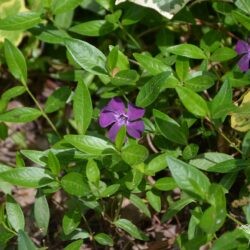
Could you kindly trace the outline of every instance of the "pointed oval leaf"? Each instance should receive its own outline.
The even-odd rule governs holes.
[[[75,8],[82,3],[82,0],[53,0],[51,4],[51,9],[54,14],[58,14],[62,13],[67,12]]]
[[[84,134],[86,131],[91,121],[93,111],[91,97],[88,88],[82,81],[79,81],[76,88],[74,97],[73,98],[73,109],[74,117],[79,134]]]
[[[25,231],[21,230],[19,230],[18,233],[18,250],[37,250],[36,246],[34,244],[30,238]]]
[[[208,107],[206,102],[203,98],[193,91],[192,90],[185,87],[176,87],[176,90],[181,101],[187,110],[191,113],[197,116],[203,117],[208,116],[209,112]]]
[[[98,233],[100,234],[96,234],[94,237],[94,241],[95,239],[100,245],[113,246],[114,244],[113,239],[108,235],[104,233]]]

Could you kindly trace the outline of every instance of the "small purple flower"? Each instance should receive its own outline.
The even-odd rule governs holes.
[[[101,111],[99,121],[100,126],[104,128],[111,126],[109,132],[109,138],[113,141],[114,141],[119,130],[122,126],[126,126],[127,131],[128,135],[129,135],[134,138],[140,138],[142,133],[144,130],[144,122],[139,118],[142,118],[144,114],[145,110],[141,108],[137,107],[132,104],[128,103],[128,109],[126,109],[124,104],[122,100],[121,99],[116,97],[116,98],[111,99],[107,105]]]
[[[239,40],[236,45],[235,49],[238,54],[238,55],[242,55],[241,59],[239,60],[238,65],[241,71],[245,72],[249,69],[250,57],[250,45],[246,42],[242,40]]]

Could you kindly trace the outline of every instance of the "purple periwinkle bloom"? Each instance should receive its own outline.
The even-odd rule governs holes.
[[[242,40],[239,40],[236,45],[235,49],[238,54],[242,56],[238,63],[238,65],[241,71],[245,72],[249,69],[250,57],[250,44]]]
[[[145,113],[144,109],[137,107],[129,103],[127,110],[123,102],[120,98],[117,97],[110,100],[108,104],[101,111],[99,121],[100,126],[104,128],[110,126],[109,133],[109,138],[114,141],[119,130],[122,126],[126,126],[127,134],[134,138],[140,138],[144,129],[144,123],[141,119]]]

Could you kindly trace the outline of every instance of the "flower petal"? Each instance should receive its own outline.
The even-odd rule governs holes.
[[[250,45],[246,42],[242,40],[239,40],[236,45],[235,49],[238,54],[241,54],[248,53],[249,49],[250,49]]]
[[[245,72],[246,71],[249,69],[249,63],[250,59],[248,55],[247,54],[243,56],[241,56],[243,57],[239,60],[238,65],[241,71]]]
[[[100,114],[99,121],[100,126],[104,128],[110,125],[116,121],[115,114],[115,113],[108,111],[103,110]]]
[[[115,141],[116,136],[118,132],[122,125],[117,124],[119,123],[114,123],[110,129],[108,135],[109,133],[109,136],[110,140]]]
[[[127,132],[131,137],[136,138],[140,138],[142,133],[144,130],[144,122],[142,121],[135,121],[133,122],[129,122],[127,126]]]
[[[133,121],[138,119],[142,117],[143,117],[143,116],[145,112],[146,111],[142,108],[137,107],[132,104],[128,104],[128,119],[129,121]]]
[[[104,109],[104,110],[109,111],[110,111],[120,114],[124,114],[126,112],[124,103],[123,102],[120,98],[116,97],[116,98],[111,99],[107,105]]]

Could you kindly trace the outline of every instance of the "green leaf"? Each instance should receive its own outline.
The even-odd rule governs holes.
[[[157,189],[163,191],[169,191],[174,189],[178,186],[177,185],[175,181],[172,177],[164,177],[159,179],[155,182],[154,187]]]
[[[118,150],[120,151],[126,139],[126,126],[122,126],[119,130],[116,136],[115,141],[115,145],[117,149]]]
[[[176,87],[176,90],[181,101],[187,110],[191,113],[197,116],[204,117],[208,115],[209,113],[208,107],[206,101],[200,96],[194,92],[192,90],[185,87]]]
[[[28,11],[26,12],[21,12],[14,15],[11,15],[1,20],[0,21],[0,30],[6,30],[10,31],[15,30],[25,30],[30,28],[36,25],[42,21],[41,17],[40,19],[40,14],[35,12]]]
[[[209,192],[209,196],[208,200],[211,205],[204,213],[202,217],[201,218],[199,226],[207,233],[211,233],[212,234],[219,230],[224,223],[227,214],[226,207],[226,200],[225,195],[223,189],[220,185],[216,184],[211,184]]]
[[[113,184],[107,187],[101,192],[100,196],[104,198],[106,197],[110,197],[112,195],[117,192],[120,186],[120,184]]]
[[[233,159],[229,159],[231,160],[224,161],[216,164],[206,169],[206,171],[220,173],[227,173],[240,171],[246,169],[250,166],[250,160]]]
[[[168,157],[167,160],[170,171],[178,186],[185,191],[189,193],[190,193],[190,195],[202,198],[204,200],[206,200],[210,184],[208,177],[199,170],[192,166],[175,158],[171,157]]]
[[[1,246],[5,246],[9,240],[15,236],[15,234],[11,232],[10,232],[6,229],[4,227],[1,223],[0,225],[0,244]]]
[[[27,67],[25,59],[21,51],[10,42],[9,40],[5,39],[4,46],[4,51],[7,64],[10,71],[16,79],[20,80],[24,86],[25,84],[26,86],[27,78]]]
[[[8,195],[7,196],[6,209],[7,217],[8,221],[14,230],[17,232],[20,230],[24,230],[25,224],[25,222],[24,215],[20,206],[14,199],[12,196]]]
[[[93,110],[91,97],[87,86],[81,81],[79,81],[76,88],[74,97],[73,98],[73,108],[74,118],[76,122],[77,129],[79,134],[84,134],[89,126],[91,121]]]
[[[75,241],[67,245],[64,249],[65,250],[77,250],[81,249],[81,247],[83,243],[83,241],[82,240],[78,240],[76,241]]]
[[[65,44],[70,54],[77,63],[85,70],[94,74],[101,75],[106,75],[106,67],[105,69],[106,58],[104,54],[98,49],[92,45],[86,42],[76,39],[65,39]]]
[[[57,176],[59,175],[61,168],[60,163],[56,155],[51,151],[49,151],[48,156],[48,164],[47,164],[53,174]]]
[[[234,107],[232,103],[232,89],[230,85],[229,81],[226,80],[223,84],[219,91],[214,98],[211,103],[211,115],[213,119],[216,119],[225,117]]]
[[[172,69],[159,59],[152,57],[151,55],[145,54],[134,53],[133,55],[138,63],[147,71],[152,75],[157,75],[167,71],[169,71]]]
[[[176,55],[177,55],[194,59],[206,59],[206,56],[202,50],[198,47],[194,45],[190,44],[182,44],[173,46],[167,48],[167,51]]]
[[[116,27],[113,23],[108,22],[105,20],[94,20],[82,23],[81,23],[70,28],[69,30],[78,34],[86,36],[94,36],[92,37],[98,36],[102,36],[107,34],[113,31]]]
[[[151,191],[147,191],[146,194],[147,199],[149,203],[154,209],[155,211],[160,212],[161,210],[161,198],[159,194],[157,192],[150,190]]]
[[[23,123],[30,122],[37,119],[40,115],[41,117],[41,112],[37,109],[26,107],[22,107],[24,108],[15,108],[0,114],[0,121],[2,122],[6,122]]]
[[[5,140],[8,136],[8,126],[4,123],[0,123],[0,140]]]
[[[26,90],[24,86],[15,86],[17,87],[13,87],[7,90],[2,94],[1,98],[6,101],[8,102],[9,101],[14,98],[23,94],[23,92],[24,94]]]
[[[192,143],[188,144],[183,150],[183,154],[182,152],[183,158],[185,160],[189,160],[195,157],[197,154],[199,150],[199,146],[197,144]]]
[[[51,7],[51,9],[54,14],[58,14],[70,11],[70,10],[74,9],[83,2],[81,1],[83,0],[52,0]]]
[[[167,212],[163,215],[162,222],[168,221],[170,219],[180,211],[186,206],[191,203],[195,201],[191,198],[181,198],[181,199],[171,204],[168,208]]]
[[[167,115],[159,111],[154,109],[153,112],[155,121],[158,129],[163,136],[169,140],[176,143],[186,145],[187,143],[187,136],[184,132],[180,125],[173,119]]]
[[[114,224],[115,226],[122,229],[128,233],[133,237],[140,240],[147,241],[148,239],[148,237],[136,227],[133,223],[126,219],[119,219],[114,222]]]
[[[184,86],[196,92],[204,91],[214,85],[215,81],[213,75],[200,71],[196,71],[196,72],[189,76],[185,81]]]
[[[229,60],[237,56],[237,53],[233,49],[225,47],[220,48],[216,49],[212,55],[211,54],[210,60],[215,61],[216,61],[220,62]]]
[[[30,238],[25,231],[21,230],[19,230],[18,233],[18,250],[37,250],[36,246],[34,244]]]
[[[236,0],[235,4],[238,8],[244,12],[246,12],[246,14],[250,15],[250,1],[248,0]]]
[[[36,188],[44,186],[53,181],[51,176],[46,173],[44,169],[36,167],[20,167],[18,168],[14,168],[10,170],[0,173],[0,179],[10,183],[14,185],[26,187]]]
[[[99,233],[94,236],[94,240],[98,242],[100,245],[113,246],[114,244],[113,239],[108,235],[104,233]]]
[[[75,172],[71,172],[62,177],[61,182],[62,187],[67,193],[80,197],[87,195],[89,193],[89,189],[88,185],[84,182],[83,176],[79,173]]]
[[[151,218],[151,214],[147,206],[143,201],[143,200],[136,195],[134,194],[130,194],[129,199],[134,206],[135,206],[148,217]]]
[[[107,58],[106,67],[110,74],[111,76],[113,72],[112,72],[115,67],[116,67],[118,58],[118,53],[119,49],[118,46],[116,46],[112,48]]]
[[[73,207],[75,206],[71,207],[70,207],[68,211],[64,214],[62,222],[62,225],[63,231],[65,235],[69,235],[71,233],[77,228],[81,221],[81,215],[82,217],[81,211],[78,206]]]
[[[183,81],[187,78],[189,71],[189,62],[188,58],[180,56],[177,56],[176,62],[175,66],[177,75],[180,80]]]
[[[242,142],[242,150],[243,156],[244,158],[248,158],[250,153],[250,131],[248,131],[245,135]]]
[[[164,72],[160,74],[155,76],[148,81],[143,86],[140,90],[138,95],[136,99],[136,105],[142,107],[146,107],[148,106],[155,101],[160,93],[162,86],[166,84],[167,80],[170,75],[171,72]]]
[[[48,234],[47,233],[50,217],[50,212],[47,200],[45,195],[40,192],[38,192],[38,194],[36,197],[34,205],[34,215],[36,222],[37,225],[39,229],[42,233],[44,235]]]
[[[66,102],[68,99],[71,93],[70,87],[64,86],[60,88],[59,88],[52,93],[52,95],[50,95],[46,101],[44,108],[44,111],[47,113],[51,113],[61,109],[65,106]]]
[[[90,182],[98,184],[98,183],[100,179],[100,171],[97,164],[94,160],[90,159],[89,161],[88,159],[88,162],[86,166],[86,174],[87,178]]]
[[[147,158],[149,153],[146,147],[143,147],[145,146],[134,144],[136,145],[132,145],[125,147],[127,148],[122,149],[121,156],[124,161],[128,164],[132,166],[144,162]]]
[[[139,78],[139,77],[136,71],[134,70],[122,70],[120,71],[114,75],[115,76],[111,78],[111,83],[115,86],[119,87],[120,86],[134,86],[136,82]]]
[[[235,19],[249,31],[250,29],[250,17],[245,15],[239,11],[235,11],[237,10],[233,11],[232,10],[232,14]]]
[[[114,150],[115,150],[112,144],[104,140],[97,137],[85,135],[68,135],[64,136],[65,141],[71,144],[79,150],[86,153],[90,154],[99,155],[107,153],[108,154],[114,153],[113,149]]]

